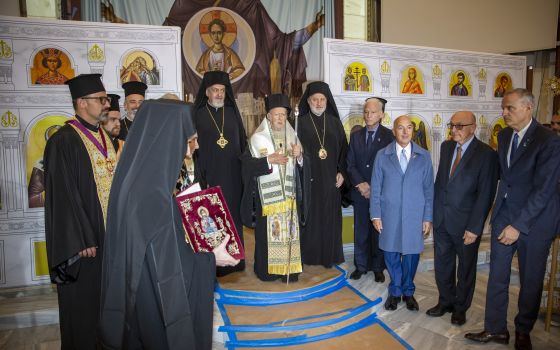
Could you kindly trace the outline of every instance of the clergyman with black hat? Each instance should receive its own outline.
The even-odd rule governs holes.
[[[351,134],[347,157],[347,170],[348,178],[352,186],[351,195],[354,213],[354,261],[355,269],[350,276],[351,279],[358,279],[369,271],[374,271],[375,281],[382,283],[385,279],[383,272],[385,266],[383,252],[379,247],[379,232],[375,230],[371,221],[369,212],[370,184],[373,166],[377,152],[392,142],[394,138],[391,130],[383,126],[380,122],[384,116],[386,100],[378,97],[367,98],[363,108],[363,115],[365,126],[360,128]]]
[[[241,116],[236,104],[228,74],[221,71],[211,71],[205,73],[194,104],[194,121],[198,136],[199,149],[195,153],[195,179],[203,188],[215,186],[220,186],[234,221],[238,234],[243,242],[243,230],[240,211],[242,192],[241,162],[240,157],[246,149],[247,139]],[[221,276],[236,271],[244,270],[246,264],[242,260],[238,265],[231,267],[221,267],[217,269],[217,275]]]
[[[265,103],[267,115],[249,140],[249,145],[243,156],[243,170],[244,190],[241,211],[244,225],[255,228],[255,248],[254,271],[259,280],[270,281],[280,278],[287,279],[289,274],[291,281],[295,281],[302,270],[300,243],[300,228],[301,210],[307,207],[303,201],[300,182],[304,173],[309,173],[309,169],[303,169],[310,162],[304,159],[301,144],[287,118],[291,110],[288,97],[280,93],[266,97]]]
[[[132,126],[135,115],[138,109],[144,100],[145,98],[145,93],[148,87],[147,85],[142,82],[138,81],[130,81],[123,84],[122,87],[124,90],[125,98],[124,102],[125,116],[121,121],[121,129],[119,139],[125,141],[129,130]]]
[[[340,119],[336,105],[328,84],[319,81],[310,83],[307,87],[300,101],[299,107],[300,113],[298,128],[298,136],[302,143],[303,148],[309,156],[312,177],[303,184],[304,192],[308,192],[310,200],[309,211],[301,236],[302,258],[303,263],[309,265],[322,265],[326,267],[331,267],[344,261],[342,242],[342,225],[341,188],[344,184],[346,164],[346,157],[348,145],[343,126]]]
[[[111,140],[117,155],[117,160],[119,159],[124,143],[124,141],[118,138],[121,128],[121,116],[119,102],[120,96],[116,94],[107,94],[111,98],[111,102],[108,114],[106,119],[100,123],[104,130],[109,136]]]
[[[100,122],[106,118],[110,103],[99,74],[82,74],[66,82],[69,87],[76,115],[48,140],[44,154],[46,199],[45,204],[45,225],[48,262],[51,281],[57,284],[62,349],[96,349],[96,334],[99,312],[100,288],[105,226],[109,194],[116,165],[116,155],[110,139],[100,126]]]

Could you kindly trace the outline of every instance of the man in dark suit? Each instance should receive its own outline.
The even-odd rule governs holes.
[[[364,107],[364,116],[365,126],[351,134],[349,148],[347,156],[347,171],[353,188],[351,193],[354,210],[354,261],[356,268],[349,278],[357,280],[369,270],[373,270],[376,282],[384,282],[385,278],[383,272],[385,267],[383,253],[379,248],[379,233],[375,230],[369,217],[370,182],[374,162],[377,152],[393,141],[393,134],[389,129],[379,124],[384,115],[386,100],[381,98],[374,97],[366,99]]]
[[[500,166],[500,182],[492,215],[491,258],[486,302],[485,329],[478,333],[469,333],[464,336],[472,340],[485,343],[491,341],[508,344],[509,340],[507,325],[508,291],[511,269],[512,257],[517,251],[519,266],[520,288],[518,306],[518,313],[515,319],[515,349],[532,349],[530,334],[538,315],[548,254],[551,243],[557,233],[560,208],[560,194],[556,188],[560,175],[560,138],[551,131],[532,119],[534,100],[533,95],[525,89],[514,89],[505,94],[502,101],[503,117],[508,127],[502,130],[498,135],[498,151]]]
[[[439,294],[438,304],[427,311],[428,316],[441,317],[447,312],[452,312],[451,324],[461,325],[466,322],[466,312],[471,305],[475,285],[478,250],[486,219],[495,195],[499,169],[497,152],[476,138],[476,116],[470,111],[459,111],[453,115],[448,126],[452,139],[442,143],[440,153],[441,157],[435,183],[434,212],[434,228],[435,276]],[[456,264],[457,257],[459,262],[457,269]]]

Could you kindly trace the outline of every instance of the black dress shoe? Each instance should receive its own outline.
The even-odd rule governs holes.
[[[451,322],[452,324],[460,326],[466,323],[466,312],[464,311],[454,311],[452,314],[451,318]]]
[[[426,311],[426,314],[433,317],[440,317],[449,312],[453,312],[453,306],[449,305],[450,306],[445,306],[439,303],[437,305],[433,307]]]
[[[500,333],[490,333],[485,330],[478,333],[469,333],[465,334],[465,338],[475,341],[483,343],[487,343],[491,341],[502,344],[509,344],[509,340],[510,336],[509,332],[507,331]]]
[[[351,273],[350,278],[350,279],[355,280],[356,280],[360,279],[362,275],[366,274],[367,273],[358,269],[357,269]]]
[[[401,301],[401,297],[399,296],[393,296],[389,295],[384,305],[385,309],[388,310],[392,311],[396,310],[399,302]]]
[[[516,330],[515,337],[515,349],[518,350],[532,350],[532,345],[531,341],[530,336],[529,334],[521,333],[517,331]]]
[[[404,301],[406,302],[406,306],[408,310],[414,311],[418,311],[419,310],[419,306],[417,302],[414,297],[415,296],[403,296]]]
[[[380,272],[374,272],[375,280],[375,282],[383,283],[385,281],[385,277],[383,272],[382,271]]]

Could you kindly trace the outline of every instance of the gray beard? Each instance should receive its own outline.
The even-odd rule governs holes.
[[[208,100],[208,104],[213,107],[217,109],[220,108],[222,108],[224,105],[224,100],[220,101],[221,102],[216,101],[212,101]]]
[[[315,109],[314,107],[310,106],[310,108],[311,112],[317,116],[320,116],[321,115],[326,111],[326,107],[325,107],[321,109]]]
[[[137,111],[137,109],[134,109],[127,113],[126,118],[130,120],[131,121],[133,121],[135,117],[135,115]]]

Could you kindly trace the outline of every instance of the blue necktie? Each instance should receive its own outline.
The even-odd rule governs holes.
[[[376,131],[368,131],[367,140],[366,144],[367,148],[370,148],[373,142],[373,136],[375,132]]]
[[[518,137],[519,139],[518,133],[514,133],[513,139],[511,147],[509,163],[509,165],[510,167],[514,158],[515,153],[518,146]]]
[[[402,150],[399,161],[401,169],[404,175],[405,171],[406,172],[408,161],[407,161],[405,149],[402,149]]]

